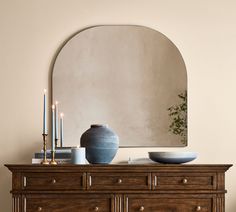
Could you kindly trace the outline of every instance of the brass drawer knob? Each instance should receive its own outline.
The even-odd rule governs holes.
[[[185,177],[182,182],[184,183],[182,184],[187,184],[188,182],[188,181]]]
[[[53,179],[52,182],[52,184],[55,184],[56,183],[56,179]]]
[[[118,179],[118,183],[121,184],[122,183],[122,179]]]
[[[196,211],[201,211],[201,206],[197,206]]]
[[[42,211],[42,207],[38,207],[37,211]]]
[[[144,209],[144,206],[141,206],[139,210],[140,211],[144,211],[145,207]]]
[[[95,211],[99,211],[99,207],[95,207],[94,210]]]

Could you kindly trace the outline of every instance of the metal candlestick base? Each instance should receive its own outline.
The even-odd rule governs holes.
[[[57,165],[57,162],[55,160],[55,151],[51,151],[51,158],[50,165]]]
[[[47,134],[42,134],[43,136],[43,147],[44,155],[43,159],[41,163],[43,165],[49,165],[49,161],[47,159],[47,154],[46,149],[47,151],[46,144],[47,140],[46,137],[47,139]]]

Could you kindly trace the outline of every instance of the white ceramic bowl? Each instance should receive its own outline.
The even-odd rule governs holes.
[[[197,153],[193,152],[149,152],[149,158],[154,161],[157,162],[161,163],[176,164],[184,163],[189,162],[197,158]]]

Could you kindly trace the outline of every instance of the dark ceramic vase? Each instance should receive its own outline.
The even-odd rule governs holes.
[[[114,132],[106,125],[91,125],[91,128],[84,132],[82,135],[80,140],[81,146],[86,148],[86,158],[90,164],[107,164],[111,162],[115,156],[117,152],[119,145],[119,139],[115,132]]]

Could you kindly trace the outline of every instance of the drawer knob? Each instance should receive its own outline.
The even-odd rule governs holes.
[[[52,184],[55,184],[56,183],[56,179],[53,179],[52,182]]]
[[[99,207],[95,207],[94,210],[95,211],[99,211]]]
[[[144,209],[144,206],[141,206],[139,210],[140,211],[144,211],[145,207]]]
[[[201,206],[197,206],[196,211],[201,211]]]
[[[118,183],[121,184],[122,183],[122,179],[118,179]]]
[[[37,211],[42,211],[42,207],[38,207]]]
[[[187,184],[188,182],[188,181],[185,177],[182,182],[184,183],[182,184]]]

